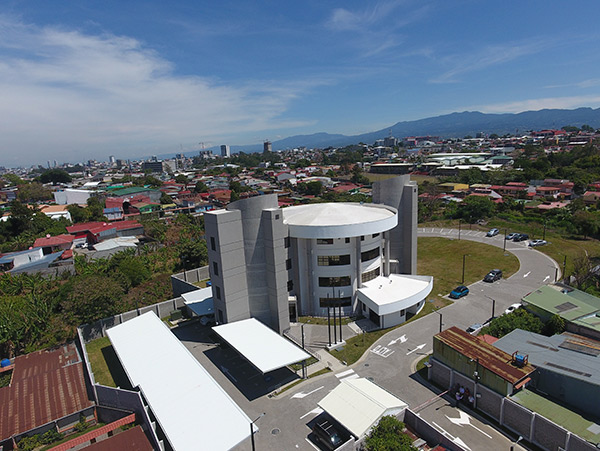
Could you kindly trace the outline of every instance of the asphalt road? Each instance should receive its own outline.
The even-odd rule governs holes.
[[[492,298],[496,301],[496,316],[501,315],[509,305],[520,301],[522,297],[542,285],[554,281],[557,265],[553,260],[536,250],[527,247],[526,242],[517,243],[506,242],[506,250],[517,256],[520,262],[520,270],[510,277],[490,284],[479,282],[470,285],[470,294],[440,310],[394,330],[383,336],[355,365],[304,382],[276,397],[267,396],[267,391],[277,384],[277,380],[259,381],[260,376],[248,374],[232,380],[231,373],[221,368],[235,368],[237,364],[230,353],[206,352],[215,346],[195,339],[192,331],[181,338],[191,351],[248,415],[252,419],[266,412],[257,422],[259,430],[255,435],[256,450],[318,450],[307,438],[310,432],[310,423],[321,413],[317,403],[345,377],[366,377],[388,390],[417,410],[421,416],[468,450],[508,450],[513,441],[490,424],[472,416],[470,412],[452,407],[446,398],[435,399],[439,390],[413,374],[416,362],[432,351],[432,336],[438,332],[441,314],[444,329],[451,326],[465,328],[476,322],[485,323],[492,315]],[[505,244],[503,234],[488,239],[484,233],[462,230],[461,239],[483,242],[502,248]],[[419,229],[418,236],[441,236],[458,239],[457,229]],[[249,390],[238,386],[253,380],[257,393],[249,399],[241,393]],[[239,450],[251,450],[250,440],[235,448]],[[220,354],[226,363],[217,361]],[[281,378],[289,378],[290,374],[284,374]]]

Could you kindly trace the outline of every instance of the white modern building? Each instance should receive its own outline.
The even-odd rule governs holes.
[[[417,186],[406,176],[378,182],[373,190],[374,204],[332,203],[302,205],[279,209],[276,195],[259,196],[231,203],[225,209],[204,214],[216,318],[220,324],[254,317],[281,333],[289,328],[290,318],[298,315],[327,316],[333,306],[345,316],[362,314],[381,327],[391,327],[401,323],[421,309],[432,288],[433,281],[431,276],[416,276],[416,238]]]

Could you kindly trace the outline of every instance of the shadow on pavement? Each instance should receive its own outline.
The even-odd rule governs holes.
[[[299,379],[298,375],[286,367],[264,374],[259,371],[236,351],[226,344],[221,344],[220,346],[204,351],[204,355],[228,378],[249,401],[259,398],[294,380]]]

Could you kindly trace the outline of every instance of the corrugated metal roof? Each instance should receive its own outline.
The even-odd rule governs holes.
[[[522,367],[518,367],[510,363],[513,360],[511,355],[485,342],[454,326],[434,336],[444,343],[470,359],[479,360],[479,365],[496,374],[511,383],[515,384],[522,379],[534,371],[534,367],[528,364]]]
[[[52,421],[82,410],[94,404],[88,397],[85,384],[83,368],[80,357],[74,344],[70,344],[51,351],[40,351],[25,355],[16,357],[11,384],[7,387],[0,388],[0,440],[8,438],[30,430]]]

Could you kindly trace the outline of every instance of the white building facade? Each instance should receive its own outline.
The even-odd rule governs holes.
[[[363,315],[380,327],[391,327],[401,323],[421,309],[433,286],[433,279],[429,276],[416,276],[416,186],[406,176],[382,182],[374,189],[374,203],[325,203],[279,208],[276,195],[261,196],[238,201],[228,205],[227,210],[205,213],[205,225],[217,322],[228,322],[255,317],[281,333],[289,328],[290,316],[327,316],[333,307],[344,316]]]

